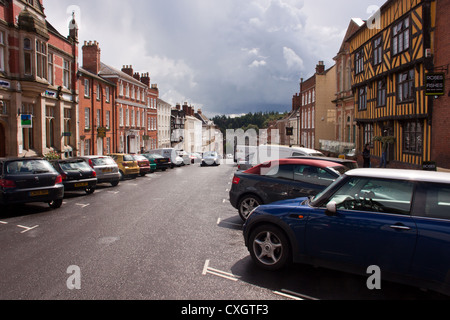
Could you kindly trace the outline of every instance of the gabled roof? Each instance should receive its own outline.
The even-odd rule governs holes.
[[[339,53],[343,52],[345,49],[345,44],[353,34],[355,34],[365,23],[366,22],[359,18],[352,18],[350,22],[340,48]]]
[[[122,71],[117,69],[102,62],[101,63],[99,74],[99,76],[104,77],[110,77],[110,76],[122,78],[129,82],[142,87],[148,88],[145,84],[131,76]]]

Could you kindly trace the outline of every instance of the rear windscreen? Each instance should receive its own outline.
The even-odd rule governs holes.
[[[17,160],[19,161],[8,162],[5,166],[5,174],[28,174],[49,173],[54,173],[55,171],[53,167],[52,167],[50,163],[44,160]]]

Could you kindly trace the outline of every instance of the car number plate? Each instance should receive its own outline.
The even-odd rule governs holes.
[[[88,185],[88,183],[76,183],[75,186],[76,188],[81,187],[87,187]]]
[[[36,191],[30,192],[30,196],[34,197],[39,196],[48,195],[49,193],[49,191],[47,190],[44,190],[40,191]]]
[[[110,173],[114,170],[111,168],[105,168],[107,169],[102,169],[102,173]]]

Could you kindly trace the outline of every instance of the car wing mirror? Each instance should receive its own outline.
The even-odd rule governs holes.
[[[334,201],[332,201],[328,203],[326,207],[326,214],[330,216],[335,215],[337,212],[337,203]]]

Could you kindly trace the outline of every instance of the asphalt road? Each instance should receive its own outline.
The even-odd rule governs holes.
[[[308,266],[295,265],[282,272],[274,273],[259,270],[252,263],[242,237],[242,222],[228,200],[228,193],[235,168],[231,166],[209,167],[190,165],[132,180],[123,181],[118,187],[100,186],[94,194],[87,196],[82,193],[67,193],[62,209],[50,210],[45,204],[22,206],[0,211],[0,300],[233,300],[251,300],[255,301],[304,299],[333,300],[422,300],[449,299],[438,294],[402,285],[382,282],[382,290],[369,290],[366,285],[367,278]]]

